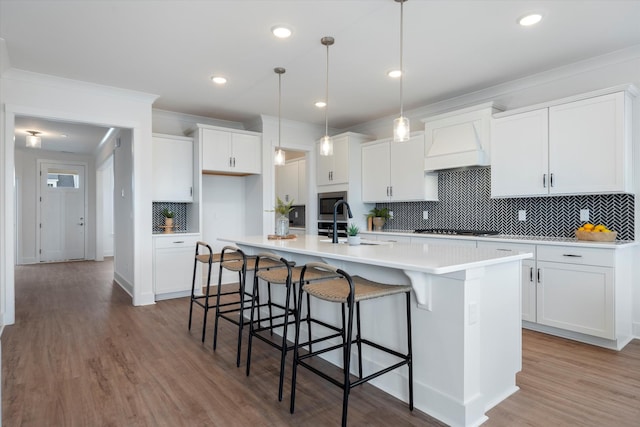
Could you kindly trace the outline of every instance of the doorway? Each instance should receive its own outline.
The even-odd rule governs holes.
[[[45,262],[75,260],[84,260],[86,256],[86,225],[87,221],[86,184],[86,174],[87,164],[76,164],[54,163],[39,161],[40,193],[39,202],[40,262]]]

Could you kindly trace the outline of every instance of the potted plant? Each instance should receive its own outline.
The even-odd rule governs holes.
[[[174,223],[174,219],[175,213],[167,208],[164,208],[161,212],[165,219],[165,227],[170,230],[173,227]]]
[[[359,234],[359,227],[356,225],[352,223],[353,224],[350,224],[347,230],[347,240],[349,245],[360,245],[361,242],[361,238]]]
[[[289,214],[293,209],[292,205],[294,201],[293,199],[288,203],[283,202],[279,197],[277,197],[275,209],[274,210],[276,214],[276,220],[275,235],[283,237],[289,235]]]
[[[387,220],[391,217],[388,208],[384,207],[385,208],[379,208],[375,207],[371,209],[367,217],[372,219],[373,224],[374,228],[374,231],[382,231],[382,228]]]

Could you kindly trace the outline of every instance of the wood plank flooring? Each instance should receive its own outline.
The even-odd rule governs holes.
[[[304,370],[300,373],[295,414],[289,414],[290,367],[287,373],[283,403],[277,401],[278,359],[274,349],[258,341],[254,342],[251,377],[245,377],[244,362],[238,370],[235,365],[236,328],[227,322],[221,322],[218,348],[215,353],[211,350],[213,321],[210,317],[206,344],[200,342],[202,312],[196,310],[191,333],[187,331],[188,298],[162,301],[153,306],[133,307],[129,296],[112,282],[112,262],[104,261],[19,266],[16,270],[16,324],[6,328],[2,337],[2,421],[4,426],[262,426],[334,426],[340,423],[341,390]],[[523,331],[523,370],[516,378],[521,390],[491,410],[486,426],[640,426],[640,341],[635,340],[620,353],[528,331]],[[406,404],[369,385],[353,389],[350,397],[349,424],[353,426],[442,426],[439,422],[417,410],[410,412]]]

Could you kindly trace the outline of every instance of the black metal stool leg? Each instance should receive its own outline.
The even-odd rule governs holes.
[[[254,311],[256,307],[256,299],[258,284],[258,275],[254,275],[253,294],[252,292],[253,297],[251,303],[250,321],[249,328],[248,348],[246,368],[246,375],[249,376],[250,374],[251,352],[252,350],[252,341],[254,330]],[[258,309],[259,312],[259,306]]]
[[[244,324],[244,314],[243,310],[244,306],[244,300],[245,290],[244,292],[246,273],[246,266],[244,266],[241,273],[239,273],[240,277],[239,284],[240,290],[240,300],[239,323],[238,333],[237,354],[237,359],[236,364],[238,368],[240,365],[241,353],[242,335]]]
[[[348,400],[351,386],[350,381],[350,366],[351,348],[352,338],[353,316],[354,303],[352,299],[348,303],[348,322],[346,334],[346,346],[344,349],[345,355],[344,378],[343,400],[342,419],[342,427],[347,427],[347,422]],[[344,321],[343,323],[343,329],[344,327]]]
[[[357,327],[357,335],[356,340],[358,351],[358,358],[359,378],[361,379],[363,376],[362,352],[361,330],[360,309],[360,303],[359,300],[356,304],[356,309],[357,317],[356,315]]]
[[[411,301],[410,292],[406,292],[406,305],[407,323],[408,345],[408,371],[409,379],[408,377],[409,385],[409,405],[411,412],[414,408],[413,387],[413,380],[412,341],[411,318]]]

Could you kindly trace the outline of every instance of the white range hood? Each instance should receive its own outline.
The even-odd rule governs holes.
[[[422,120],[425,124],[425,171],[433,171],[478,166],[490,166],[490,132],[492,115],[500,110],[491,103],[484,104],[442,114]]]

